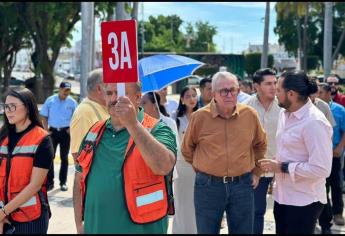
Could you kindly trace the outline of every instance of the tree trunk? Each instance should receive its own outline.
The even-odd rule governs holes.
[[[131,14],[131,18],[135,20],[138,20],[138,14],[139,2],[133,2],[133,8]]]
[[[3,92],[8,91],[6,90],[10,87],[9,86],[11,75],[12,70],[5,65],[4,70],[3,85]]]
[[[332,57],[332,62],[337,59],[339,52],[345,37],[345,28],[344,28],[338,42],[335,50]]]
[[[264,33],[263,48],[261,56],[261,68],[266,68],[268,63],[268,53],[269,49],[268,46],[269,32],[269,28],[270,10],[270,2],[266,2],[266,6],[265,19]]]
[[[323,54],[324,62],[324,68],[323,66],[324,72],[324,78],[327,78],[331,72],[332,66],[332,60],[331,62],[332,56],[332,29],[333,21],[332,23],[333,18],[332,7],[332,2],[324,2],[325,6],[324,33],[324,51],[323,49],[324,55]]]
[[[126,19],[125,6],[125,2],[117,2],[116,5],[116,20],[124,20]]]
[[[307,57],[308,53],[307,44],[309,40],[308,41],[308,36],[307,32],[308,26],[309,8],[309,2],[307,2],[305,3],[306,11],[304,18],[303,36],[303,48],[302,53],[303,69],[306,73],[308,71],[307,64]]]
[[[300,20],[298,14],[298,8],[297,4],[299,3],[295,2],[294,3],[296,18],[297,31],[298,43],[298,49],[301,50],[302,48],[302,44],[301,31],[301,27]],[[302,65],[301,57],[299,53],[298,56],[299,56],[298,60],[299,64],[299,68],[303,70]]]

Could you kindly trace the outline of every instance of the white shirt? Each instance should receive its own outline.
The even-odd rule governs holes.
[[[179,124],[180,122],[178,131],[179,143],[181,144],[183,140],[185,132],[187,128],[189,121],[186,115],[179,117],[178,116]],[[179,147],[177,158],[179,160],[184,160],[184,158],[182,158],[182,154]],[[172,115],[172,119],[176,120],[176,113],[175,111]]]
[[[171,118],[167,117],[160,113],[160,118],[167,126],[171,128],[175,135],[177,148],[177,153],[181,152],[180,151],[180,148],[177,127],[176,122]],[[175,167],[174,166],[173,175],[173,180],[175,180],[178,176],[177,172]]]
[[[172,116],[172,114],[176,111],[178,107],[178,103],[173,99],[167,98],[167,102],[164,105],[166,109],[168,114],[171,116]]]
[[[243,103],[245,100],[250,98],[252,96],[244,92],[240,91],[237,97],[237,101],[240,103]]]
[[[296,206],[305,206],[318,201],[324,204],[327,203],[325,183],[331,172],[333,148],[332,147],[332,138],[333,130],[329,122],[325,117],[323,113],[313,105],[310,98],[307,103],[297,111],[291,113],[282,109],[279,118],[276,140],[277,144],[277,151],[276,160],[282,162],[289,162],[288,169],[289,173],[276,173],[275,177],[276,183],[273,190],[273,198],[280,204]]]
[[[243,103],[252,107],[258,112],[260,122],[266,133],[268,142],[267,149],[265,156],[265,158],[272,159],[274,159],[274,157],[276,153],[276,135],[278,123],[279,114],[281,110],[281,109],[278,104],[278,99],[277,101],[276,97],[270,105],[267,111],[265,109],[262,104],[259,100],[257,96],[257,94],[255,94],[248,99],[243,102]],[[268,177],[272,177],[275,175],[272,173],[266,173],[262,176]]]

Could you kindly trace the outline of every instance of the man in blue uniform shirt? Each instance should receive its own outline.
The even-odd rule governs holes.
[[[69,127],[72,116],[77,106],[77,102],[70,96],[71,88],[71,83],[67,82],[61,82],[58,94],[48,97],[42,107],[40,114],[42,117],[43,125],[46,130],[50,132],[54,147],[54,152],[56,152],[57,145],[60,144],[60,151],[61,165],[59,175],[60,184],[60,188],[63,192],[68,190],[66,183],[67,179],[68,165],[68,156],[70,145],[70,138]],[[53,164],[48,173],[47,182],[47,191],[54,189],[54,166]]]

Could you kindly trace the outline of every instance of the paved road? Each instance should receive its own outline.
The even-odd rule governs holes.
[[[74,223],[74,215],[72,199],[72,190],[74,175],[74,169],[73,164],[69,166],[68,182],[67,184],[69,188],[67,192],[61,192],[57,185],[53,190],[48,193],[51,207],[52,211],[52,217],[50,221],[48,232],[50,234],[76,234],[76,229]],[[268,207],[265,219],[264,232],[266,234],[275,234],[275,227],[273,213],[273,204],[271,195],[267,195],[268,203]],[[345,227],[333,226],[332,229],[334,233],[341,234],[345,234]],[[55,170],[58,172],[59,168],[58,156],[55,160]],[[168,233],[171,234],[172,219],[170,216],[169,220],[169,224]],[[227,227],[221,229],[221,234],[227,234]],[[72,158],[70,158],[70,163],[72,163]],[[55,176],[58,176],[56,172]],[[319,230],[319,228],[316,229]]]

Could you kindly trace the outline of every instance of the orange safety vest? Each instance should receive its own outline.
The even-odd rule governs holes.
[[[35,153],[39,145],[48,134],[45,130],[38,126],[36,126],[21,137],[11,154],[8,151],[8,136],[0,143],[0,199],[5,204],[14,199],[30,182],[32,172]],[[41,215],[42,204],[47,204],[49,209],[47,193],[45,184],[47,179],[47,177],[42,186],[41,190],[32,197],[25,203],[13,212],[10,215],[10,219],[17,222],[29,222],[39,218]]]
[[[151,223],[159,220],[165,217],[168,212],[168,199],[167,188],[165,180],[165,176],[155,175],[146,164],[139,150],[136,146],[132,138],[130,138],[126,151],[125,159],[123,165],[122,170],[124,185],[123,183],[126,204],[131,219],[134,223],[139,224]],[[87,177],[90,170],[96,149],[105,129],[105,121],[99,121],[91,128],[86,137],[84,147],[79,154],[77,161],[82,168],[82,179],[80,184],[82,199],[82,214],[84,214],[84,208],[87,183]],[[144,128],[151,129],[157,124],[158,120],[144,114],[144,118],[142,124]]]

